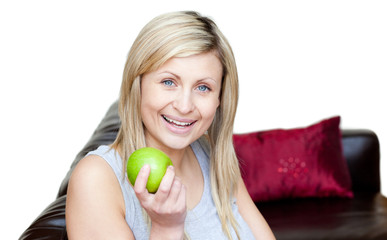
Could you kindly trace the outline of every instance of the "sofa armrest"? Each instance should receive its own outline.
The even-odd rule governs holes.
[[[347,161],[352,181],[352,188],[354,192],[380,192],[380,148],[377,136],[373,131],[357,129],[355,130],[344,129],[342,132],[342,138],[343,152],[344,156]]]
[[[67,240],[67,236],[65,218],[65,213],[66,195],[58,198],[47,207],[34,221],[24,232],[19,239],[20,240],[44,239],[51,240]]]

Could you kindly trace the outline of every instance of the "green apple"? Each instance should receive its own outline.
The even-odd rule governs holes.
[[[151,170],[147,183],[146,187],[149,193],[156,193],[162,179],[166,172],[168,166],[173,165],[171,160],[165,153],[160,150],[153,148],[149,147],[145,147],[137,150],[132,153],[129,158],[127,162],[127,174],[130,181],[133,186],[134,186],[137,176],[139,172],[143,165],[148,164]]]

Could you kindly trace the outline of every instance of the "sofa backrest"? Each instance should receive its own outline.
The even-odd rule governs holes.
[[[380,145],[376,134],[369,130],[362,130],[356,129],[352,130],[344,129],[342,132],[342,138],[343,152],[344,156],[347,161],[352,181],[352,188],[354,192],[380,192]]]

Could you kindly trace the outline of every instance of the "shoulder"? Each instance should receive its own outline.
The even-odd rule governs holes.
[[[75,168],[70,178],[67,197],[67,202],[72,206],[71,204],[77,204],[83,201],[89,207],[110,207],[114,205],[120,208],[124,206],[119,184],[115,175],[114,172],[109,165],[102,157],[95,155],[88,155],[79,162]],[[106,206],[94,206],[100,203],[101,204],[106,204]]]
[[[100,156],[91,154],[87,156],[80,161],[75,168],[70,178],[67,197],[66,208],[66,220],[68,227],[69,236],[77,238],[99,236],[101,237],[112,230],[116,230],[117,240],[123,236],[128,237],[131,232],[125,220],[125,205],[120,186],[116,176],[114,172],[107,162]]]
[[[114,173],[108,163],[101,156],[92,154],[88,155],[81,160],[80,161],[75,168],[70,178],[69,184],[76,182],[76,186],[82,187],[84,183],[90,185],[90,188],[94,184],[98,182],[112,182],[115,176]]]

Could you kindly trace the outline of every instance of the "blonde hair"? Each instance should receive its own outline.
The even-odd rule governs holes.
[[[190,11],[188,12],[176,12],[160,15],[148,23],[141,31],[130,49],[124,71],[119,102],[119,113],[121,120],[121,126],[113,146],[119,151],[124,162],[124,167],[130,154],[135,150],[146,146],[140,108],[141,104],[140,87],[141,76],[146,73],[157,69],[172,57],[184,57],[212,51],[218,55],[223,67],[223,77],[220,98],[220,105],[217,110],[212,124],[208,130],[208,137],[210,145],[210,174],[212,194],[222,226],[224,233],[232,240],[229,223],[235,231],[239,239],[238,225],[233,215],[231,206],[233,197],[237,189],[237,184],[240,177],[239,164],[235,154],[232,141],[233,127],[238,99],[238,79],[237,70],[233,53],[229,43],[212,20]]]

